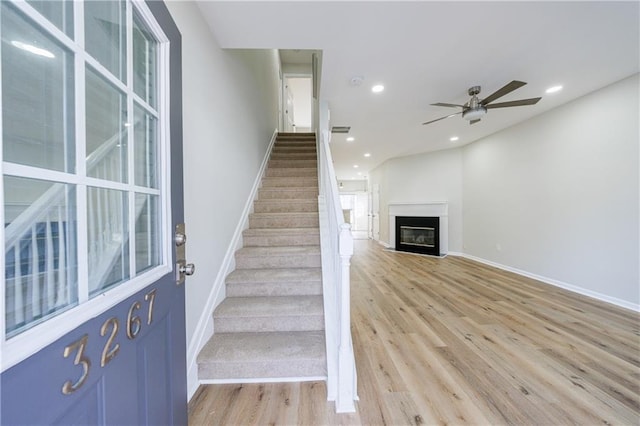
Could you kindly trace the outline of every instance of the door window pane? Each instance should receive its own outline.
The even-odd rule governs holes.
[[[135,184],[141,186],[157,188],[157,166],[158,162],[157,155],[158,151],[157,134],[157,120],[138,105],[134,106],[134,119],[135,123],[134,130],[134,157],[135,163],[134,167],[135,173]]]
[[[52,23],[71,38],[73,38],[73,1],[53,0],[27,0],[27,2]]]
[[[105,80],[94,72],[91,68],[87,68],[86,77],[86,134],[87,176],[114,181],[127,182],[127,149],[126,96]]]
[[[89,293],[90,297],[94,296],[117,284],[129,278],[129,245],[128,222],[128,197],[126,192],[108,189],[89,187],[87,192],[88,204],[88,253]]]
[[[134,14],[133,25],[133,80],[134,92],[152,106],[156,107],[156,92],[157,42],[146,28],[137,14]]]
[[[1,10],[2,56],[2,93],[3,155],[5,161],[61,171],[75,172],[74,121],[73,117],[74,97],[73,55],[35,28],[34,24],[12,9],[7,3],[3,1]]]
[[[75,189],[72,185],[29,179],[4,176],[5,256],[5,311],[6,331],[9,336],[16,334],[40,322],[53,314],[76,304],[78,300],[77,291],[76,204]]]
[[[84,3],[85,24],[85,43],[87,52],[118,78],[126,83],[126,36],[125,1],[109,0],[107,1],[88,1]]]
[[[143,18],[146,5],[128,0],[84,0],[81,8],[75,0],[0,0],[0,99],[2,107],[0,142],[5,173],[0,188],[0,198],[4,198],[5,236],[5,290],[0,301],[0,314],[6,319],[5,338],[11,338],[71,307],[82,303],[120,285],[146,283],[157,267],[167,263],[163,250],[167,237],[162,226],[166,192],[158,190],[164,176],[160,164],[164,114],[158,113],[160,82],[169,81],[158,77],[168,64],[159,62],[162,36]],[[84,44],[66,42],[80,35],[73,28],[80,22],[84,24]]]
[[[137,274],[160,264],[160,219],[158,207],[158,196],[143,194],[136,194],[136,227],[135,231],[136,241],[136,272]]]

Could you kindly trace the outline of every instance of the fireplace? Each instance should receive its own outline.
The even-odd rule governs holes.
[[[396,216],[395,248],[399,251],[404,251],[431,255],[440,256],[440,250],[439,237],[440,233],[439,226],[439,217]]]

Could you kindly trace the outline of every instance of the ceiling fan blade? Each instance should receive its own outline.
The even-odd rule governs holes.
[[[474,119],[476,120],[471,120],[470,123],[470,125],[474,124],[481,121],[481,119]]]
[[[462,113],[462,111],[457,113],[452,114],[442,117],[423,123],[421,124],[425,125],[433,123],[444,119],[452,117],[458,115]]]
[[[527,84],[527,83],[520,81],[514,80],[482,100],[480,104],[484,106],[497,99]]]
[[[498,103],[487,105],[484,107],[488,109],[497,108],[511,107],[520,106],[533,105],[540,101],[541,97],[533,98]]]
[[[465,108],[463,107],[465,106],[461,105],[446,103],[433,103],[432,106],[452,107],[458,108],[456,107]]]

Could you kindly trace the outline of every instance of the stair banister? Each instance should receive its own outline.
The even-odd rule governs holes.
[[[321,114],[320,130],[317,135],[318,153],[319,201],[322,266],[323,272],[323,288],[325,312],[327,361],[327,391],[329,400],[335,400],[337,412],[355,412],[354,402],[357,398],[357,382],[354,355],[351,334],[350,307],[350,260],[353,253],[353,240],[350,225],[344,222],[333,163],[329,146],[329,138],[328,123],[323,123]]]

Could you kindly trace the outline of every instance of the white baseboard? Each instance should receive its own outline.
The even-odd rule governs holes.
[[[244,207],[220,268],[214,282],[206,304],[201,314],[192,339],[187,350],[187,377],[188,401],[194,395],[200,383],[197,377],[197,355],[213,334],[214,328],[212,314],[217,305],[224,300],[226,291],[225,282],[226,276],[235,269],[235,252],[242,247],[242,233],[248,226],[249,215],[253,209],[253,204],[267,167],[270,154],[278,133],[277,128],[273,134],[259,170],[253,184],[252,189]]]
[[[285,383],[294,382],[317,381],[326,381],[327,377],[325,376],[313,376],[309,377],[302,377],[262,378],[251,378],[229,379],[220,379],[200,380],[200,384],[249,384],[256,383],[254,384],[267,383]]]
[[[469,259],[483,264],[507,271],[561,288],[608,303],[624,308],[638,312],[640,312],[640,305],[636,304],[600,293],[596,292],[574,285],[519,269],[504,265],[468,254],[462,253],[455,253],[449,252],[450,255],[454,255]]]
[[[391,245],[381,240],[373,240],[375,241],[384,247],[388,249],[393,247]]]

